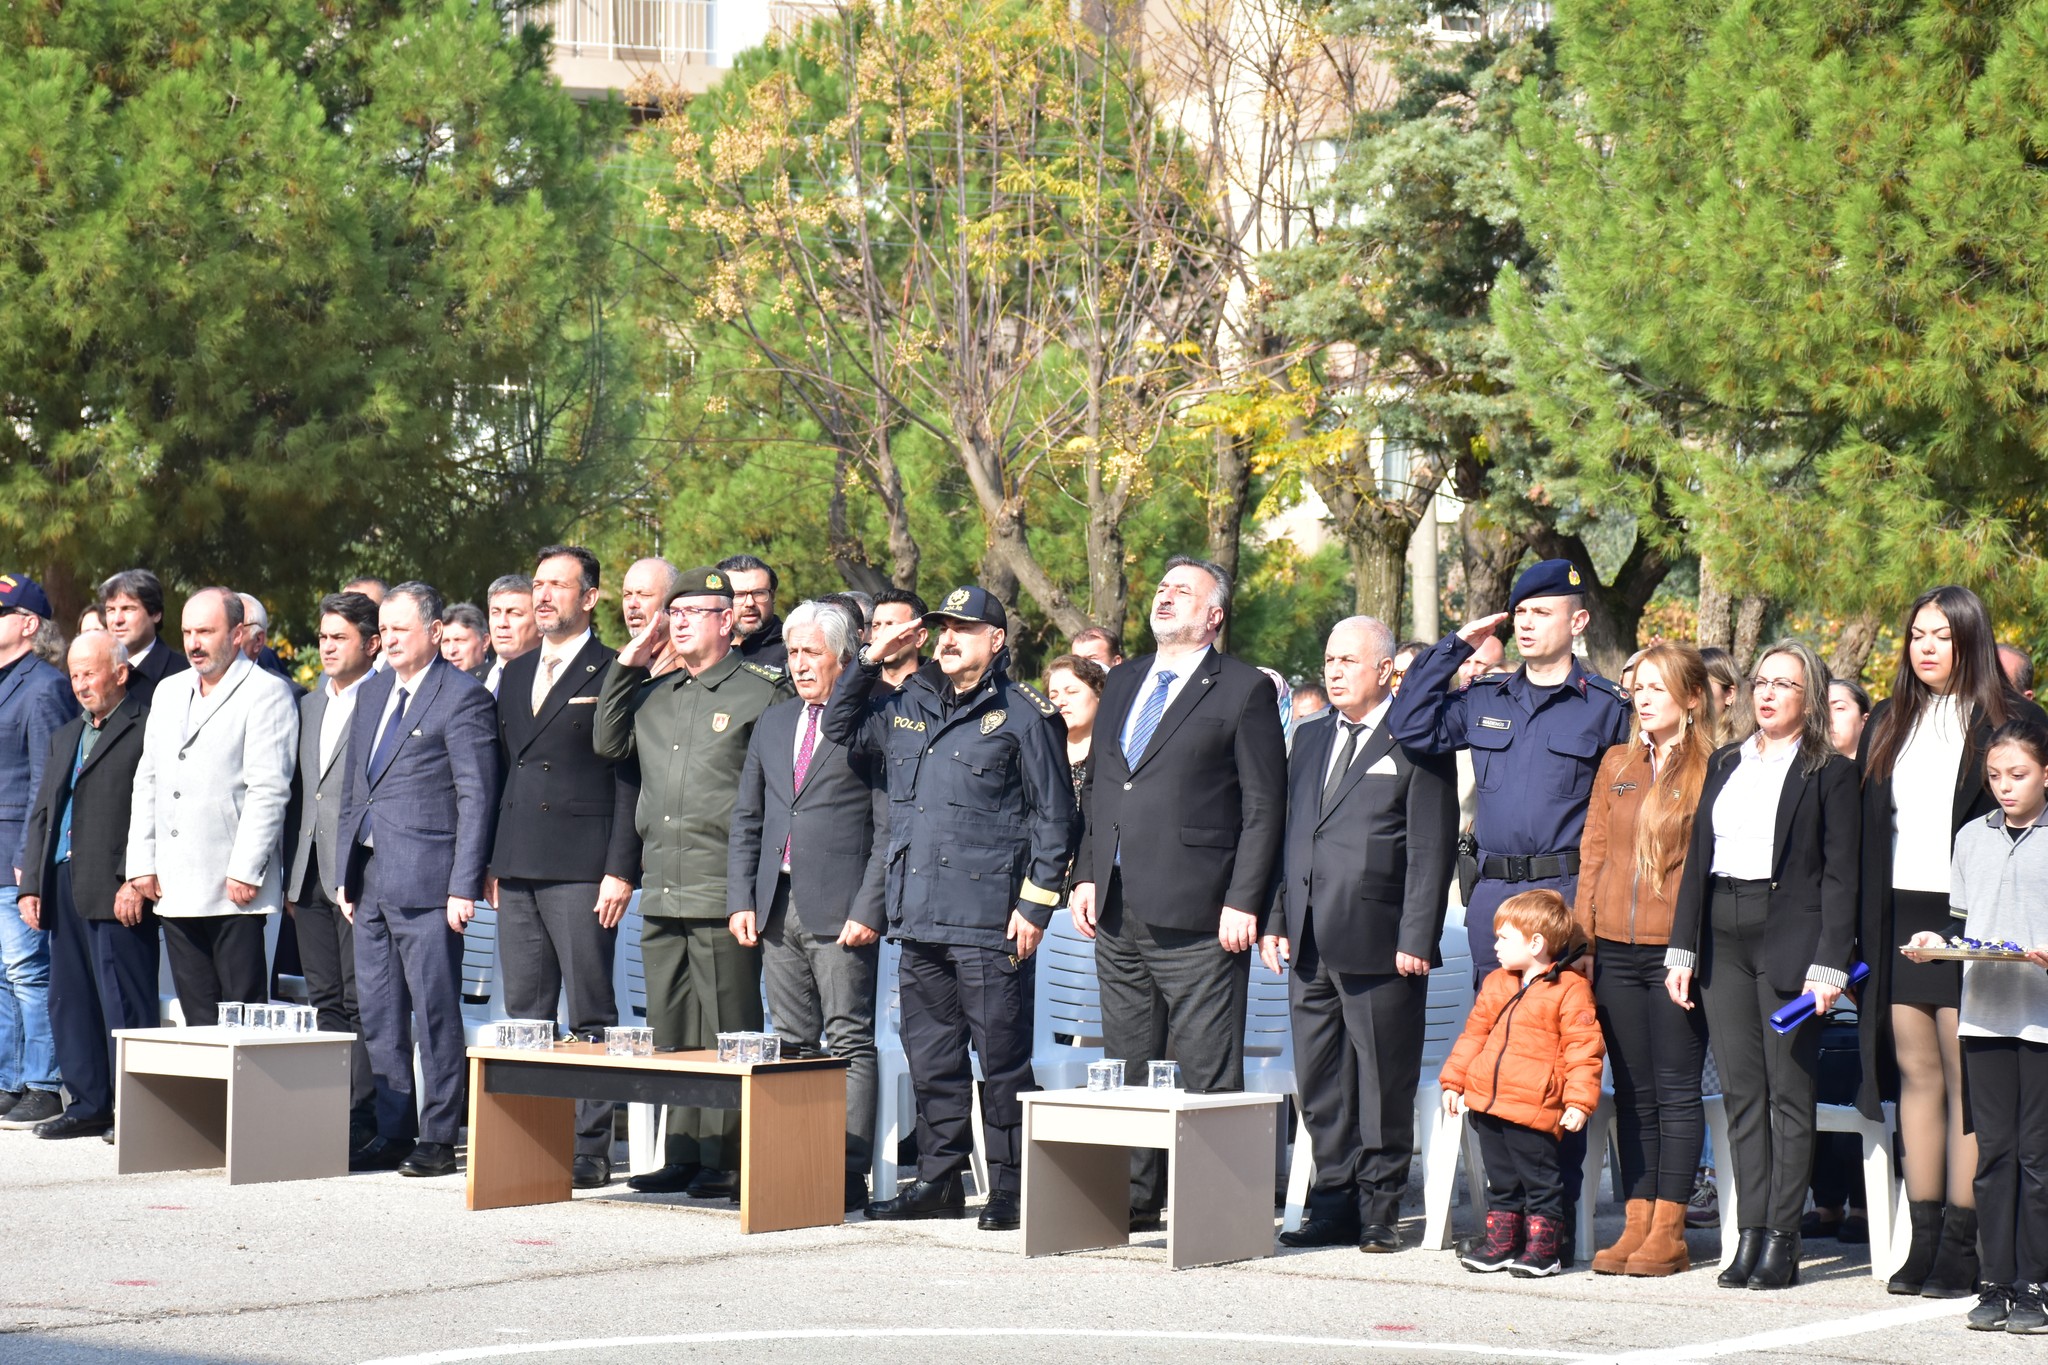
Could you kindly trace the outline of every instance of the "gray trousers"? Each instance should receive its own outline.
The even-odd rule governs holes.
[[[1225,952],[1214,932],[1150,927],[1123,912],[1120,872],[1111,877],[1097,927],[1096,952],[1106,1058],[1124,1060],[1126,1078],[1142,1083],[1149,1060],[1170,1059],[1179,1062],[1183,1088],[1192,1093],[1238,1092],[1243,1089],[1243,1048],[1251,954]],[[1154,1212],[1165,1205],[1166,1155],[1159,1150],[1132,1151],[1131,1207]]]
[[[863,1174],[870,1166],[877,1118],[878,1067],[875,1040],[879,942],[852,949],[806,931],[789,903],[789,879],[780,878],[772,908],[759,928],[766,995],[776,1031],[786,1044],[824,1047],[831,1055],[848,1060],[846,1166],[849,1173]]]
[[[602,1040],[604,1029],[619,1023],[612,978],[618,929],[603,929],[594,912],[600,884],[500,879],[497,940],[506,1009],[515,1018],[555,1018],[560,995],[566,986],[569,1029],[580,1037]],[[609,1158],[612,1149],[614,1104],[584,1099],[576,1107],[578,1154]]]

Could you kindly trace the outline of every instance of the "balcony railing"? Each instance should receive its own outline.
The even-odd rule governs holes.
[[[832,15],[838,7],[830,0],[770,0],[768,7],[768,27],[771,32],[787,36],[796,33],[811,22]]]
[[[557,57],[590,58],[607,61],[658,64],[709,64],[713,59],[712,0],[553,0],[526,13],[530,23],[553,26]]]

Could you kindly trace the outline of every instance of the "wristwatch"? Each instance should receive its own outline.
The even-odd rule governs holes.
[[[873,656],[871,645],[864,645],[857,651],[857,660],[862,666],[869,667],[877,666],[880,661]]]

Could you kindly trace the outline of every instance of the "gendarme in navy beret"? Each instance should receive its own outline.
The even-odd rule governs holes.
[[[1007,617],[1003,604],[991,594],[977,586],[964,586],[955,589],[944,598],[937,608],[927,612],[923,618],[924,623],[929,626],[948,620],[986,623],[993,626],[1007,628]]]
[[[1586,590],[1583,577],[1569,560],[1551,559],[1538,562],[1520,575],[1514,584],[1508,610],[1512,611],[1529,598],[1584,594]]]
[[[672,603],[679,598],[705,596],[724,598],[729,602],[733,596],[729,575],[713,566],[692,569],[679,575],[674,589],[667,600]]]

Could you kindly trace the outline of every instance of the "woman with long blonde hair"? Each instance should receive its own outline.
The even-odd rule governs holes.
[[[1635,740],[1606,752],[1593,785],[1583,839],[1575,920],[1594,945],[1593,968],[1597,1009],[1612,1066],[1626,1215],[1623,1235],[1591,1262],[1596,1273],[1662,1276],[1688,1269],[1683,1222],[1705,1133],[1700,1083],[1706,1032],[1700,1013],[1678,1007],[1667,994],[1665,960],[1675,899],[1689,847],[1692,821],[1716,739],[1716,701],[1701,652],[1687,645],[1659,642],[1634,660]]]

